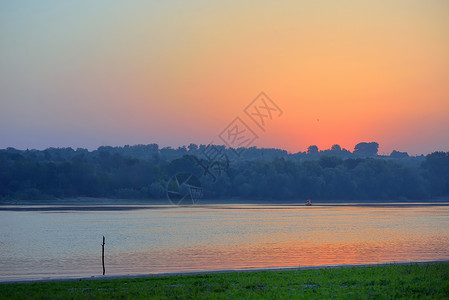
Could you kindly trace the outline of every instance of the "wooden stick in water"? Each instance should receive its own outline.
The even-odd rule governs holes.
[[[104,249],[105,241],[105,237],[103,236],[102,251],[102,261],[103,271],[103,275],[105,275],[105,271],[104,256]]]

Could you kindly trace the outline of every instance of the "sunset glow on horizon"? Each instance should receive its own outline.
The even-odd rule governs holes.
[[[33,2],[1,1],[0,9],[0,148],[41,149],[49,147],[96,148],[102,145],[117,145],[158,143],[162,146],[220,143],[218,135],[234,118],[241,117],[259,137],[254,146],[285,149],[292,153],[306,150],[310,144],[326,150],[335,144],[352,151],[356,143],[376,141],[380,144],[379,152],[388,154],[393,150],[405,151],[413,155],[449,150],[449,2],[444,0],[426,1],[315,1],[211,2],[195,0],[190,2],[176,1],[163,2],[73,1],[49,1]],[[283,111],[282,116],[271,121],[264,133],[245,115],[244,109],[263,90]]]

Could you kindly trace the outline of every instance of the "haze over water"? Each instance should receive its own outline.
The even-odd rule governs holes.
[[[264,267],[277,267],[412,261],[449,259],[449,206],[417,206],[409,205],[387,206],[311,206],[212,205],[208,206],[174,207],[160,206],[136,210],[110,211],[62,211],[57,207],[44,211],[0,211],[0,279],[101,275],[101,239],[105,234],[106,274],[131,274]]]

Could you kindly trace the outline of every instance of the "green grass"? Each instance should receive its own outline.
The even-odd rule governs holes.
[[[179,299],[206,298],[225,299],[234,298],[255,299],[259,298],[282,299],[320,299],[324,298],[347,299],[376,299],[381,298],[426,299],[449,299],[449,263],[428,264],[396,265],[289,271],[271,271],[220,273],[199,275],[158,277],[135,279],[91,280],[67,281],[12,284],[0,284],[0,299],[163,299]]]

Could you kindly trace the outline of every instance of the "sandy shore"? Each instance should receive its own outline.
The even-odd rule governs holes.
[[[309,270],[320,269],[339,268],[362,267],[384,266],[389,265],[405,265],[418,264],[422,265],[426,264],[443,263],[449,263],[449,260],[433,260],[429,261],[412,261],[390,262],[386,262],[367,264],[349,264],[327,265],[310,266],[290,267],[257,268],[237,269],[208,270],[200,271],[168,272],[170,273],[136,274],[102,275],[83,277],[47,277],[36,279],[26,279],[4,280],[0,280],[0,284],[23,283],[43,282],[66,281],[97,280],[122,279],[144,278],[155,277],[178,276],[198,275],[209,274],[240,272],[242,272],[275,271],[273,272],[284,271],[290,271]]]

